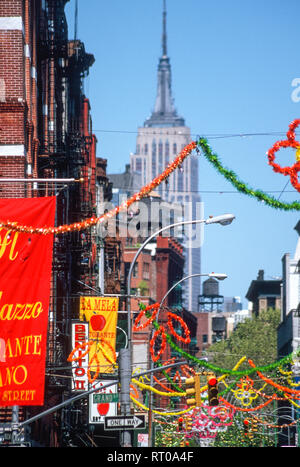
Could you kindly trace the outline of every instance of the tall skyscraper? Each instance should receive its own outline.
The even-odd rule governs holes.
[[[178,115],[174,105],[174,100],[172,96],[171,75],[171,69],[170,60],[167,53],[166,4],[164,0],[163,11],[162,55],[159,59],[157,81],[157,93],[153,112],[145,122],[143,127],[139,127],[136,144],[136,153],[131,155],[130,165],[132,173],[140,173],[142,186],[152,181],[154,177],[161,173],[166,167],[192,139],[190,129],[186,126],[184,118]],[[198,193],[198,161],[197,156],[192,154],[183,162],[182,167],[173,172],[167,183],[163,183],[156,189],[163,200],[182,205],[184,213],[184,221],[202,217],[202,206],[201,199]],[[185,257],[185,275],[200,273],[200,265],[201,229],[199,225],[185,228],[186,235],[183,239]],[[186,308],[190,311],[198,311],[198,296],[200,292],[200,277],[194,277],[182,283],[184,287],[183,301]]]

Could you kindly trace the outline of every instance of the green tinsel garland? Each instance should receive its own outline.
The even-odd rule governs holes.
[[[292,353],[281,359],[268,365],[251,368],[244,370],[234,370],[221,368],[215,365],[211,364],[204,360],[198,359],[197,357],[193,356],[181,349],[173,342],[172,338],[169,334],[165,332],[166,337],[167,341],[172,348],[183,356],[188,360],[190,360],[197,364],[205,367],[216,373],[220,373],[227,374],[238,377],[247,376],[254,373],[258,371],[262,372],[271,371],[292,361],[293,357]],[[157,329],[159,328],[159,324],[155,321],[153,321],[153,326]],[[150,314],[146,314],[146,316],[150,317]]]
[[[217,155],[213,153],[205,138],[200,138],[197,144],[202,150],[205,157],[218,171],[222,175],[240,192],[245,194],[256,198],[260,201],[265,203],[273,208],[285,210],[285,211],[300,210],[300,203],[296,201],[289,203],[285,203],[280,201],[260,190],[255,190],[251,188],[247,187],[245,183],[238,179],[237,175],[231,170],[224,168],[219,159]]]

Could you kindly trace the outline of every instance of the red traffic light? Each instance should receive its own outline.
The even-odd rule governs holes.
[[[183,419],[184,418],[180,417],[178,419],[177,431],[181,431],[183,428]]]
[[[214,377],[212,377],[208,379],[208,384],[211,386],[215,386],[217,383],[217,379]]]

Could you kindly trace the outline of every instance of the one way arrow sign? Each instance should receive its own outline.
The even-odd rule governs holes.
[[[133,416],[127,416],[105,417],[104,420],[104,429],[107,430],[134,429],[141,429],[145,428],[145,416],[143,415],[135,415]]]

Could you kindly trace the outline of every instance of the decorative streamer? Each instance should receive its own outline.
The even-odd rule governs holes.
[[[200,359],[190,354],[179,347],[173,342],[171,336],[166,332],[164,332],[164,338],[167,343],[175,350],[188,360],[192,361],[217,373],[221,373],[238,377],[247,376],[259,371],[261,372],[274,370],[280,366],[290,363],[295,355],[294,352],[288,355],[279,360],[268,365],[257,367],[249,360],[248,361],[251,367],[251,368],[243,370],[231,369],[233,370],[222,368]],[[163,329],[156,321],[152,320],[153,325],[156,329],[158,331],[162,332],[161,328]],[[144,307],[140,313],[145,311]],[[242,360],[246,359],[244,356]],[[139,317],[138,315],[137,319],[138,321]],[[156,354],[155,358],[158,356]]]
[[[298,173],[300,169],[299,153],[300,151],[300,144],[295,138],[295,129],[300,125],[300,120],[296,119],[289,125],[289,129],[287,133],[287,140],[278,141],[271,147],[267,153],[268,157],[269,164],[273,167],[274,172],[280,173],[284,175],[289,175],[291,183],[297,191],[300,191],[300,185],[298,182]],[[282,167],[275,162],[275,154],[282,148],[291,147],[296,149],[296,162],[292,166],[288,166]]]
[[[249,188],[243,181],[241,181],[233,171],[225,168],[220,161],[217,155],[213,153],[205,138],[200,138],[197,144],[202,150],[204,156],[214,167],[218,172],[222,175],[240,192],[247,195],[254,197],[258,200],[273,208],[277,209],[281,209],[286,211],[290,211],[294,210],[299,211],[300,209],[300,203],[296,201],[290,203],[286,203],[282,202],[260,190],[254,190],[253,188]]]
[[[204,155],[225,178],[230,181],[237,190],[245,194],[255,197],[260,201],[265,203],[273,208],[287,210],[300,210],[300,203],[296,201],[289,203],[283,203],[260,190],[256,190],[247,187],[245,183],[239,180],[237,176],[234,172],[223,167],[216,154],[213,154],[208,144],[206,139],[202,137],[198,142],[193,141],[186,145],[179,154],[166,168],[161,174],[156,177],[148,184],[141,188],[141,190],[123,203],[99,217],[92,217],[76,223],[58,226],[58,227],[37,227],[21,225],[17,221],[4,220],[0,220],[0,228],[5,228],[8,230],[33,234],[45,235],[52,234],[65,234],[74,231],[81,231],[108,220],[123,211],[126,211],[132,204],[148,195],[164,181],[166,181],[173,171],[181,167],[182,163],[191,153],[195,149],[199,152],[198,146],[202,149]],[[276,142],[268,152],[268,156],[269,164],[273,166],[273,170],[281,173],[285,175],[290,175],[292,185],[300,192],[300,184],[298,181],[298,173],[300,170],[300,162],[299,158],[300,148],[300,144],[295,139],[295,131],[300,123],[300,119],[296,119],[290,125],[287,134],[287,140]],[[275,153],[282,147],[294,147],[297,151],[296,155],[297,161],[293,166],[282,168],[279,164],[275,163]]]
[[[192,151],[197,148],[197,143],[193,141],[186,145],[179,154],[166,168],[161,174],[156,177],[148,184],[142,187],[140,191],[124,202],[119,206],[116,207],[99,217],[92,217],[80,222],[56,227],[44,227],[36,228],[29,226],[19,225],[18,222],[6,220],[0,220],[0,228],[5,228],[8,230],[28,233],[33,234],[47,235],[50,234],[65,234],[74,231],[81,231],[108,220],[123,211],[125,211],[135,202],[140,200],[149,194],[171,175],[174,170],[178,168]]]

